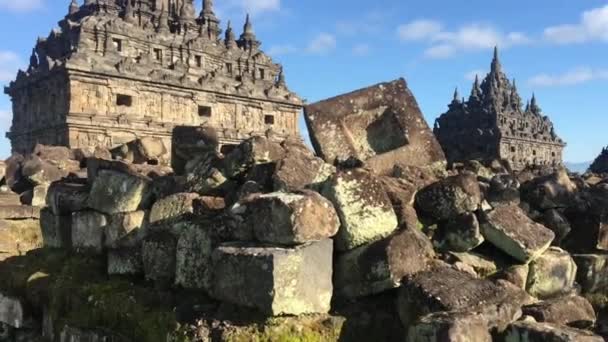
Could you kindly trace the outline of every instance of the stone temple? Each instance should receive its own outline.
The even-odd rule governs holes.
[[[481,160],[501,159],[509,162],[512,168],[516,170],[535,165],[557,166],[562,164],[562,154],[565,144],[556,134],[551,120],[543,114],[534,95],[524,109],[514,81],[510,82],[502,69],[496,48],[490,72],[480,84],[476,77],[468,102],[460,98],[457,89],[447,112],[441,115],[435,122],[434,131],[450,163],[474,159]]]
[[[247,138],[271,131],[278,137],[298,134],[298,117],[303,102],[287,88],[282,67],[261,51],[248,16],[242,34],[237,38],[229,22],[223,35],[211,0],[204,0],[201,13],[197,15],[194,0],[85,0],[84,5],[72,0],[67,15],[47,38],[40,38],[32,52],[29,69],[19,72],[16,79],[4,91],[12,97],[14,114],[11,131],[6,136],[11,140],[13,152],[28,153],[36,144],[61,145],[73,148],[92,146],[112,147],[135,139],[149,136],[160,137],[170,146],[173,131],[179,126],[214,127],[221,147],[228,148]]]

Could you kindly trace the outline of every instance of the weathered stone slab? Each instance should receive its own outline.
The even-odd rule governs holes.
[[[98,211],[108,214],[137,211],[145,204],[149,182],[146,178],[130,174],[107,170],[101,170],[93,183],[87,203],[89,207]]]
[[[107,216],[101,213],[89,210],[89,211],[76,212],[72,214],[71,235],[72,246],[77,249],[83,249],[97,252],[98,253],[102,252],[104,245],[104,233],[105,227],[108,223],[108,219]]]
[[[43,239],[39,220],[33,219],[26,219],[22,220],[0,220],[0,261],[1,261],[11,256],[23,255],[30,250],[41,248],[43,245]]]
[[[560,169],[554,173],[546,176],[536,178],[529,182],[523,184],[521,188],[521,197],[535,208],[543,210],[562,208],[566,208],[572,205],[577,187],[570,179],[566,169]]]
[[[570,254],[563,250],[556,247],[552,247],[537,258],[532,261],[529,266],[529,273],[527,283],[527,291],[532,295],[538,298],[544,299],[568,292],[572,290],[577,272],[577,267]]]
[[[176,271],[176,252],[177,240],[171,233],[165,232],[155,232],[146,238],[142,244],[142,256],[144,271],[146,279],[151,280],[161,286],[169,286],[174,282]]]
[[[68,175],[69,171],[64,170],[53,164],[34,155],[31,155],[24,160],[22,168],[22,175],[34,185],[47,184],[57,181]]]
[[[45,208],[41,210],[40,223],[43,241],[45,247],[56,248],[71,248],[71,230],[72,220],[71,216],[55,216],[50,208]]]
[[[169,163],[169,152],[162,139],[157,137],[142,137],[144,138],[136,139],[113,149],[111,152],[113,156],[126,161],[139,164],[147,163],[155,165],[159,165],[160,164],[165,165]]]
[[[204,289],[209,291],[211,288],[211,255],[214,247],[217,242],[214,238],[212,230],[205,226],[196,222],[190,221],[184,221],[173,224],[172,230],[179,232],[176,249],[176,265],[175,284],[187,289]]]
[[[324,240],[333,236],[337,233],[340,226],[340,220],[331,202],[315,192],[308,191],[297,193],[284,193],[280,192],[261,195],[254,195],[241,203],[246,209],[243,222],[252,226],[256,239],[261,242],[283,245],[295,245],[308,242]]]
[[[499,331],[505,330],[506,326],[521,316],[521,307],[530,303],[530,297],[523,291],[508,283],[502,283],[496,284],[488,280],[478,279],[467,273],[443,266],[432,270],[419,273],[405,280],[399,294],[398,301],[399,314],[403,323],[407,327],[414,323],[418,318],[430,313],[444,311],[459,311],[483,314],[487,320],[490,328],[495,328]]]
[[[532,317],[537,321],[565,325],[574,325],[580,328],[590,328],[595,324],[596,316],[594,309],[587,299],[576,295],[569,295],[567,296],[555,298],[523,307],[523,314]]]
[[[285,156],[285,150],[279,143],[265,137],[258,136],[248,139],[242,143],[225,157],[224,162],[226,175],[229,177],[235,177],[246,171],[249,168],[255,165],[274,162]]]
[[[474,213],[469,213],[452,219],[448,221],[442,222],[439,226],[439,230],[436,239],[442,249],[455,252],[467,252],[482,244],[485,240],[481,234],[480,227],[477,217]]]
[[[17,206],[0,206],[0,219],[13,219],[11,220],[20,219],[36,219],[40,218],[40,208],[31,206],[23,205]]]
[[[608,254],[574,254],[573,258],[577,266],[577,272],[576,281],[582,288],[583,292],[588,293],[598,292],[608,290]]]
[[[341,296],[348,298],[355,298],[379,293],[400,286],[401,280],[406,276],[410,276],[427,269],[431,260],[435,255],[432,245],[426,236],[417,230],[407,229],[396,233],[382,240],[355,249],[338,256],[335,265],[334,276],[335,292]]]
[[[226,244],[216,249],[212,254],[213,286],[212,294],[216,299],[243,306],[257,309],[266,314],[274,316],[281,315],[297,315],[309,313],[327,313],[330,309],[330,303],[332,295],[332,262],[333,242],[329,239],[292,248],[253,247],[249,245],[239,244]]]
[[[428,315],[423,317],[409,328],[407,340],[409,342],[492,342],[492,337],[489,331],[488,321],[482,315],[476,314],[440,312]]]
[[[144,272],[142,258],[142,250],[140,246],[136,247],[124,247],[107,250],[107,271],[108,275],[123,275],[134,276],[143,275]]]
[[[554,342],[601,342],[605,340],[601,337],[596,335],[588,331],[572,328],[565,326],[548,323],[541,323],[525,321],[520,321],[512,324],[508,329],[506,333],[505,340],[507,342],[545,342],[549,341]]]
[[[337,249],[343,251],[352,249],[362,245],[376,241],[389,235],[397,229],[398,221],[390,200],[379,179],[367,171],[359,169],[339,172],[330,179],[324,191],[324,195],[333,203],[340,218],[341,227],[335,240]]]
[[[551,230],[533,221],[517,206],[511,205],[497,208],[482,219],[481,230],[486,240],[516,259],[522,262],[526,263],[536,258],[549,248],[555,236]]]
[[[108,219],[108,223],[105,227],[104,234],[104,246],[111,248],[115,248],[119,246],[126,247],[131,247],[139,243],[143,239],[144,233],[143,231],[148,223],[148,212],[144,211],[135,211],[137,212],[122,213],[111,215]]]
[[[85,184],[73,182],[54,182],[49,188],[47,194],[47,205],[50,207],[54,214],[59,216],[64,215],[69,215],[74,212],[84,210],[87,205],[89,194],[89,187]]]
[[[195,193],[177,193],[179,194],[174,194],[159,200],[153,204],[150,213],[150,223],[156,223],[156,222],[173,220],[177,219],[183,215],[194,213],[194,201],[199,198],[199,195]]]
[[[430,185],[420,190],[416,196],[416,206],[421,211],[424,216],[437,221],[447,220],[467,213],[476,211],[479,207],[481,203],[481,191],[475,175],[470,173],[464,173],[459,175],[450,177]]]
[[[308,188],[318,188],[335,172],[335,168],[331,165],[326,163],[321,159],[315,156],[304,146],[294,146],[291,144],[286,147],[287,152],[285,157],[277,161],[272,174],[273,189],[276,191],[284,191],[288,192]]]
[[[500,279],[511,283],[520,288],[525,290],[527,286],[528,277],[529,273],[529,264],[525,264],[521,265],[514,265],[502,270],[501,270],[491,277],[494,279]]]
[[[407,87],[405,80],[400,79],[395,81],[380,84],[306,106],[305,116],[315,151],[327,162],[332,164],[337,160],[346,160],[352,157],[365,161],[368,166],[380,173],[390,173],[397,162],[406,165],[424,166],[438,162],[445,162],[445,157],[439,144],[425,121],[413,95]]]
[[[460,253],[450,252],[448,255],[448,259],[455,264],[463,264],[473,269],[480,278],[484,278],[495,273],[498,268],[497,262],[491,258],[487,256],[480,254],[472,252]],[[524,280],[524,284],[521,288],[525,287],[525,278]]]
[[[0,322],[1,322],[15,328],[19,329],[24,327],[26,323],[26,312],[25,305],[20,299],[4,295],[0,293]]]

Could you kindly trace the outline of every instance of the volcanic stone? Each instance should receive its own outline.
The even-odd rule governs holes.
[[[130,174],[108,170],[101,170],[93,183],[87,205],[91,208],[107,214],[111,214],[136,211],[141,208],[145,201],[149,184],[149,180],[145,178]]]
[[[49,188],[47,194],[47,203],[54,214],[59,216],[64,215],[69,215],[74,212],[84,210],[87,205],[89,194],[89,187],[85,184],[66,182],[54,182]]]
[[[576,280],[579,285],[581,285],[582,289],[585,293],[591,293],[604,291],[608,290],[608,254],[576,254],[572,256],[578,268]]]
[[[548,298],[570,291],[573,287],[577,271],[577,267],[570,254],[556,247],[552,247],[530,263],[529,273],[527,283],[527,291],[532,295],[541,299]]]
[[[309,313],[327,313],[330,309],[330,303],[332,295],[332,265],[333,243],[330,239],[319,242],[311,243],[293,248],[253,247],[241,244],[227,244],[216,249],[212,254],[213,286],[212,294],[216,299],[234,304],[257,309],[266,314],[274,316],[286,314],[291,315],[297,315]]]
[[[339,256],[336,261],[334,275],[334,282],[336,289],[336,293],[343,297],[354,298],[365,296],[382,292],[386,290],[398,287],[405,276],[410,276],[428,268],[431,259],[435,256],[432,245],[426,236],[417,230],[407,229],[396,233],[382,240],[377,241],[368,245],[359,247]]]
[[[190,214],[194,212],[194,201],[200,196],[195,193],[177,193],[179,194],[174,194],[159,200],[153,205],[150,214],[150,223],[155,223],[161,221],[174,220],[186,214]]]
[[[440,243],[441,248],[449,251],[458,252],[467,252],[482,244],[485,241],[481,233],[479,224],[476,214],[470,213],[455,218],[451,220],[444,222],[439,225],[439,233],[437,239]]]
[[[505,340],[507,342],[545,342],[549,341],[554,342],[604,342],[603,338],[587,331],[549,323],[541,323],[524,321],[520,321],[512,324],[508,329],[506,333]]]
[[[370,173],[361,169],[352,170],[339,172],[331,178],[323,194],[332,201],[341,220],[341,227],[336,238],[337,249],[343,251],[352,249],[362,245],[376,241],[389,235],[398,228],[398,221],[389,198],[380,181]]]
[[[72,221],[71,216],[55,216],[50,208],[45,208],[41,210],[40,224],[44,246],[54,248],[64,248],[68,249],[71,248],[71,227]]]
[[[439,221],[451,219],[467,213],[476,211],[481,203],[481,191],[475,175],[470,173],[464,173],[459,175],[450,177],[430,185],[419,191],[416,197],[416,203],[417,207],[422,213],[426,217]]]
[[[518,206],[511,205],[509,206],[499,207],[492,211],[482,221],[481,230],[485,239],[509,255],[522,262],[526,263],[540,256],[544,251],[548,249],[556,235],[549,229],[532,221],[526,215]]]
[[[179,232],[176,250],[176,271],[175,284],[187,289],[201,289],[210,290],[211,286],[210,282],[211,274],[211,256],[214,246],[217,242],[214,238],[212,231],[203,225],[190,221],[182,221],[173,225],[173,229]]]
[[[523,311],[524,315],[533,317],[536,321],[541,322],[553,323],[557,324],[575,326],[581,328],[590,328],[595,324],[596,316],[593,308],[587,299],[576,295],[567,295],[569,296],[560,297],[533,304],[523,307]]]
[[[104,230],[108,222],[107,216],[101,213],[89,210],[89,211],[76,212],[72,214],[71,235],[72,246],[75,248],[89,249],[99,253],[104,249]]]
[[[476,314],[439,312],[425,316],[409,328],[407,342],[414,342],[492,342],[492,337],[490,333],[487,320],[481,315]]]

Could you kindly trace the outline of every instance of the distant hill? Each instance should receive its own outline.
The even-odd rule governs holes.
[[[566,162],[565,165],[571,172],[585,173],[588,169],[590,166],[592,162],[590,161],[588,162],[572,163]]]

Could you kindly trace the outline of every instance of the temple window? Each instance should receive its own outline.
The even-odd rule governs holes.
[[[162,49],[154,49],[154,56],[156,61],[162,62],[163,54]]]
[[[116,51],[121,52],[123,49],[122,40],[114,38],[113,40],[112,38],[112,42],[114,46]]]
[[[132,96],[122,94],[118,94],[116,98],[116,105],[119,106],[131,107],[132,105],[132,100],[133,100]]]
[[[275,122],[275,120],[274,115],[265,115],[264,120],[265,124],[269,125],[273,125]]]
[[[200,68],[201,66],[202,68],[202,56],[198,55],[196,55],[195,58],[195,62],[196,66]]]
[[[201,117],[211,117],[212,115],[212,108],[208,106],[199,106],[198,109],[198,115]]]

